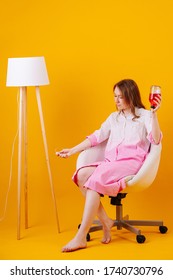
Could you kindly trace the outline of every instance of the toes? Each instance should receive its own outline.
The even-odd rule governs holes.
[[[83,244],[68,244],[62,248],[61,252],[72,252],[77,250],[86,248],[87,245]]]
[[[104,244],[106,244],[110,243],[111,239],[112,238],[104,238],[100,241]]]
[[[73,250],[71,248],[65,247],[64,248],[63,247],[61,251],[64,252],[72,252]]]
[[[80,247],[70,248],[62,248],[62,251],[63,253],[68,252],[72,252],[78,250],[87,248],[86,247],[85,245],[84,247]]]

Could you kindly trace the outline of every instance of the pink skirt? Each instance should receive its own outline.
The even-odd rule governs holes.
[[[77,174],[78,176],[78,171],[82,168],[93,166],[96,166],[96,168],[86,182],[85,181],[84,187],[95,191],[102,195],[115,196],[124,189],[125,189],[126,185],[125,181],[125,177],[131,175],[135,175],[143,164],[144,163],[134,159],[121,159],[123,160],[111,161],[113,162],[107,161],[105,161],[97,162],[80,167],[74,174],[72,178],[75,184],[78,185]]]

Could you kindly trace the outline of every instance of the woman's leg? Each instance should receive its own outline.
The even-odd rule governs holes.
[[[100,203],[98,210],[97,215],[103,227],[103,232],[104,234],[102,239],[101,242],[106,244],[110,242],[111,241],[111,237],[110,230],[114,223],[114,221],[108,217],[104,208],[101,202]],[[86,195],[87,189],[83,187],[86,181],[91,175],[94,171],[96,167],[87,167],[79,170],[78,175],[78,184],[81,191],[84,196]]]
[[[111,229],[114,224],[114,221],[110,218],[108,216],[101,202],[100,203],[98,210],[97,215],[101,223],[103,228],[102,227],[103,231],[103,237],[101,241],[102,243],[107,244],[111,241]]]
[[[84,248],[87,246],[86,237],[88,231],[92,224],[94,218],[97,213],[99,207],[100,201],[100,196],[97,192],[88,189],[86,193],[85,205],[83,215],[82,222],[80,227],[77,233],[73,239],[66,245],[62,248],[62,252],[69,252]]]
[[[99,207],[97,213],[98,214],[96,214],[101,223],[103,228],[102,227],[103,231],[103,237],[101,241],[102,243],[107,244],[111,241],[111,232],[110,232],[112,227],[114,223],[114,221],[110,218],[108,216],[101,202],[100,203]],[[84,196],[86,196],[87,189],[86,189],[82,187],[83,188],[80,188],[81,191]]]

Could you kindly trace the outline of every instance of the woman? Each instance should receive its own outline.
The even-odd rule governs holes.
[[[105,152],[105,160],[101,162],[97,162],[83,167],[76,171],[73,177],[74,182],[78,185],[85,198],[85,205],[81,225],[75,237],[66,245],[62,248],[62,252],[69,252],[87,247],[86,236],[93,221],[96,214],[103,226],[103,236],[102,243],[106,244],[111,241],[111,228],[113,225],[113,220],[108,217],[100,200],[100,195],[116,196],[120,191],[126,187],[124,177],[131,175],[136,174],[142,165],[149,151],[150,143],[159,144],[162,137],[156,112],[159,108],[161,103],[161,98],[156,97],[156,109],[146,110],[142,103],[139,90],[137,85],[132,79],[125,79],[115,84],[113,90],[117,111],[112,113],[101,126],[100,128],[90,135],[82,142],[76,146],[69,149],[64,149],[56,153],[59,157],[66,158],[76,153],[89,148],[107,140],[107,144]]]

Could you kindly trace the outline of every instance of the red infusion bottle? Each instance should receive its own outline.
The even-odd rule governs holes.
[[[150,105],[151,103],[151,108],[155,109],[156,105],[157,106],[155,102],[155,100],[156,102],[155,97],[157,97],[161,96],[161,87],[159,86],[154,85],[152,86],[151,87],[149,97]]]

